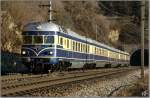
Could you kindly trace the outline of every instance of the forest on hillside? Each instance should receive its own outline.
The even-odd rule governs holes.
[[[96,38],[96,24],[97,26],[97,40],[102,43],[130,52],[134,51],[135,49],[139,48],[140,44],[140,25],[141,27],[140,20],[141,20],[140,1],[85,1],[68,1],[56,0],[52,0],[52,7],[56,12],[57,13],[53,13],[53,17],[56,21],[54,22],[66,28],[69,28],[76,32],[80,34],[91,38],[94,39]],[[22,30],[24,25],[28,23],[38,21],[42,22],[48,20],[48,10],[49,9],[40,7],[39,5],[43,4],[47,4],[50,2],[41,0],[42,1],[32,1],[26,0],[28,1],[22,0],[19,1],[13,0],[9,1],[1,1],[2,17],[2,26],[1,24],[2,30],[1,34],[2,46],[2,51],[6,51],[11,52],[20,53],[20,49],[22,44],[22,35],[21,37]],[[148,3],[146,3],[146,24],[145,43],[146,43],[145,47],[148,48],[148,29],[147,31],[148,25]]]

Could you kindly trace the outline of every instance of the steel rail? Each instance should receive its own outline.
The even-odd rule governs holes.
[[[103,72],[104,73],[100,72],[94,73],[92,74],[78,75],[71,77],[56,79],[52,80],[48,80],[33,82],[26,85],[22,85],[17,87],[18,88],[3,89],[2,88],[2,93],[1,91],[2,96],[9,96],[13,95],[14,96],[22,94],[21,95],[28,93],[33,90],[36,89],[42,88],[44,87],[48,87],[54,85],[66,83],[71,82],[82,80],[84,80],[94,78],[102,77],[111,75],[124,72],[126,71],[135,70],[135,67],[134,69],[132,68],[130,69],[123,69],[115,71]]]

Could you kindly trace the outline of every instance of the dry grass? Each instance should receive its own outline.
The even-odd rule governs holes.
[[[129,96],[127,97],[132,96],[149,96],[148,93],[148,86],[149,88],[148,83],[148,74],[146,74],[143,82],[143,80],[138,80],[135,84],[135,85],[125,88],[119,91],[119,94],[114,95],[116,96],[127,96],[125,97]]]

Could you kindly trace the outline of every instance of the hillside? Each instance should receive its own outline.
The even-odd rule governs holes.
[[[96,24],[97,26],[97,40],[102,43],[130,52],[134,51],[137,48],[139,48],[140,38],[140,2],[108,2],[84,1],[69,1],[53,0],[52,2],[53,6],[52,7],[57,12],[53,14],[53,18],[57,20],[56,23],[65,27],[66,28],[70,28],[74,31],[80,34],[91,38],[94,39],[96,38]],[[48,19],[48,15],[47,13],[48,9],[39,7],[40,4],[48,4],[48,2],[46,1],[26,1],[22,0],[18,1],[13,0],[11,1],[2,1],[1,6],[2,4],[2,11],[4,12],[2,16],[2,30],[1,34],[2,42],[2,51],[14,52],[15,53],[20,53],[20,49],[22,44],[22,38],[21,33],[24,25],[30,22],[37,21],[47,21]],[[148,38],[146,37],[145,40],[146,44],[148,44]],[[147,4],[146,12],[148,13],[148,6]],[[146,32],[145,36],[147,36],[149,32]],[[147,13],[146,16],[146,20],[148,16],[148,14]],[[148,26],[148,22],[146,25]]]

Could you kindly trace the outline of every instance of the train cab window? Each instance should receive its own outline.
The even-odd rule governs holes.
[[[39,43],[43,43],[43,36],[34,36],[34,43],[41,44]]]
[[[45,36],[44,39],[44,43],[54,43],[54,36]]]
[[[23,43],[26,44],[32,44],[32,36],[23,36]]]

